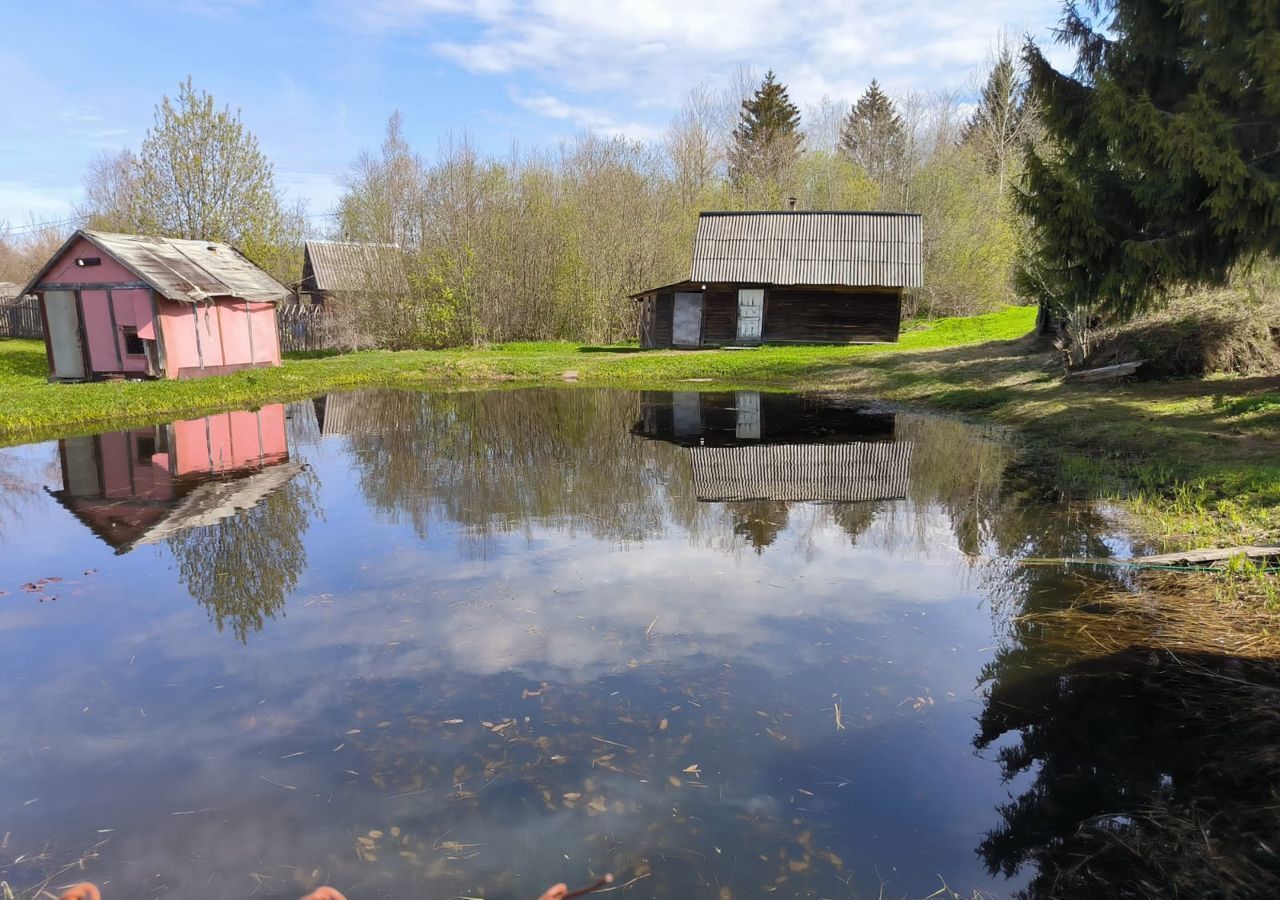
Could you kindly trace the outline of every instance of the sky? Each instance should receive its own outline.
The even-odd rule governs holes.
[[[322,233],[341,191],[341,180],[359,151],[379,146],[388,114],[401,110],[408,140],[428,158],[442,142],[464,134],[484,152],[553,145],[586,130],[656,141],[694,84],[723,90],[744,66],[775,70],[801,109],[824,98],[852,101],[874,77],[891,93],[945,89],[970,90],[1002,30],[1050,44],[1060,13],[1059,0],[992,0],[986,3],[852,0],[483,0],[189,0],[0,0],[0,220],[19,232],[33,220],[65,222],[73,216],[86,168],[95,155],[140,145],[159,101],[189,75],[220,103],[236,108],[275,166],[277,183],[287,198],[305,200],[313,230]],[[1066,63],[1058,50],[1049,59]]]

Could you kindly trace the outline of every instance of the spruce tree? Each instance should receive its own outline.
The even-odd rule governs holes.
[[[1059,39],[1075,47],[1079,61],[1072,76],[1055,71],[1032,42],[1025,49],[1031,92],[1049,139],[1048,149],[1028,151],[1025,183],[1019,188],[1019,202],[1034,224],[1035,249],[1021,269],[1019,282],[1048,308],[1078,321],[1091,316],[1125,317],[1156,306],[1178,285],[1221,282],[1238,263],[1280,251],[1280,9],[1273,0],[1091,0],[1067,3]]]
[[[900,175],[906,150],[906,129],[891,100],[882,90],[875,79],[846,115],[841,131],[840,148],[856,164],[863,168],[883,191],[890,187]]]
[[[775,74],[771,69],[757,90],[742,102],[739,122],[733,133],[733,145],[730,152],[730,174],[735,184],[751,177],[776,181],[798,160],[801,150],[800,111],[790,99],[785,85],[777,81]]]
[[[1034,104],[1028,102],[1021,70],[1012,48],[1002,41],[983,87],[979,105],[965,125],[961,137],[961,143],[972,148],[983,160],[989,172],[998,177],[999,191],[1003,195],[1008,179],[1009,166],[1024,144],[1032,139],[1036,118]]]

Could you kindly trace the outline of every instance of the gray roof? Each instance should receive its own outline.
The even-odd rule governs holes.
[[[290,291],[228,244],[210,241],[178,239],[78,230],[55,254],[26,287],[27,292],[34,290],[51,268],[76,239],[82,236],[169,300],[195,302],[215,297],[230,297],[255,302],[278,302],[290,296]]]
[[[11,282],[0,281],[0,303],[18,298],[22,291],[22,285]]]
[[[690,280],[701,282],[738,282],[779,285],[838,285],[842,286],[917,287],[922,286],[922,227],[920,214],[877,212],[705,212],[700,215],[694,246]]]
[[[720,447],[700,446],[686,448],[690,457],[696,497],[703,501],[732,501],[762,499],[793,501],[830,501],[853,502],[900,499],[907,496],[913,445],[909,442],[856,442],[840,444],[791,444]]]
[[[305,254],[310,263],[315,290],[360,292],[380,287],[401,290],[407,289],[400,248],[393,244],[317,241],[306,241]]]

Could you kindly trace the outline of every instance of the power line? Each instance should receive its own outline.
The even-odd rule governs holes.
[[[79,215],[68,219],[50,222],[39,223],[16,227],[6,227],[0,234],[4,236],[20,235],[34,233],[47,229],[60,227],[77,223],[88,218],[84,215]]]

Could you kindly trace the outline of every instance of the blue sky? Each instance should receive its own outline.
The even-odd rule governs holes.
[[[0,218],[21,229],[30,218],[70,218],[86,166],[94,154],[140,144],[158,100],[189,75],[222,103],[237,107],[275,165],[278,183],[289,197],[304,199],[318,229],[339,195],[341,178],[358,151],[378,145],[389,112],[400,109],[410,141],[427,156],[448,136],[466,133],[483,150],[499,153],[558,142],[588,128],[646,140],[656,139],[693,84],[724,88],[743,65],[775,69],[802,108],[822,98],[855,99],[873,76],[892,92],[966,87],[1003,29],[1047,40],[1060,12],[1059,0],[994,0],[988,3],[856,0],[621,0],[611,3],[566,0],[291,0],[0,0]]]

